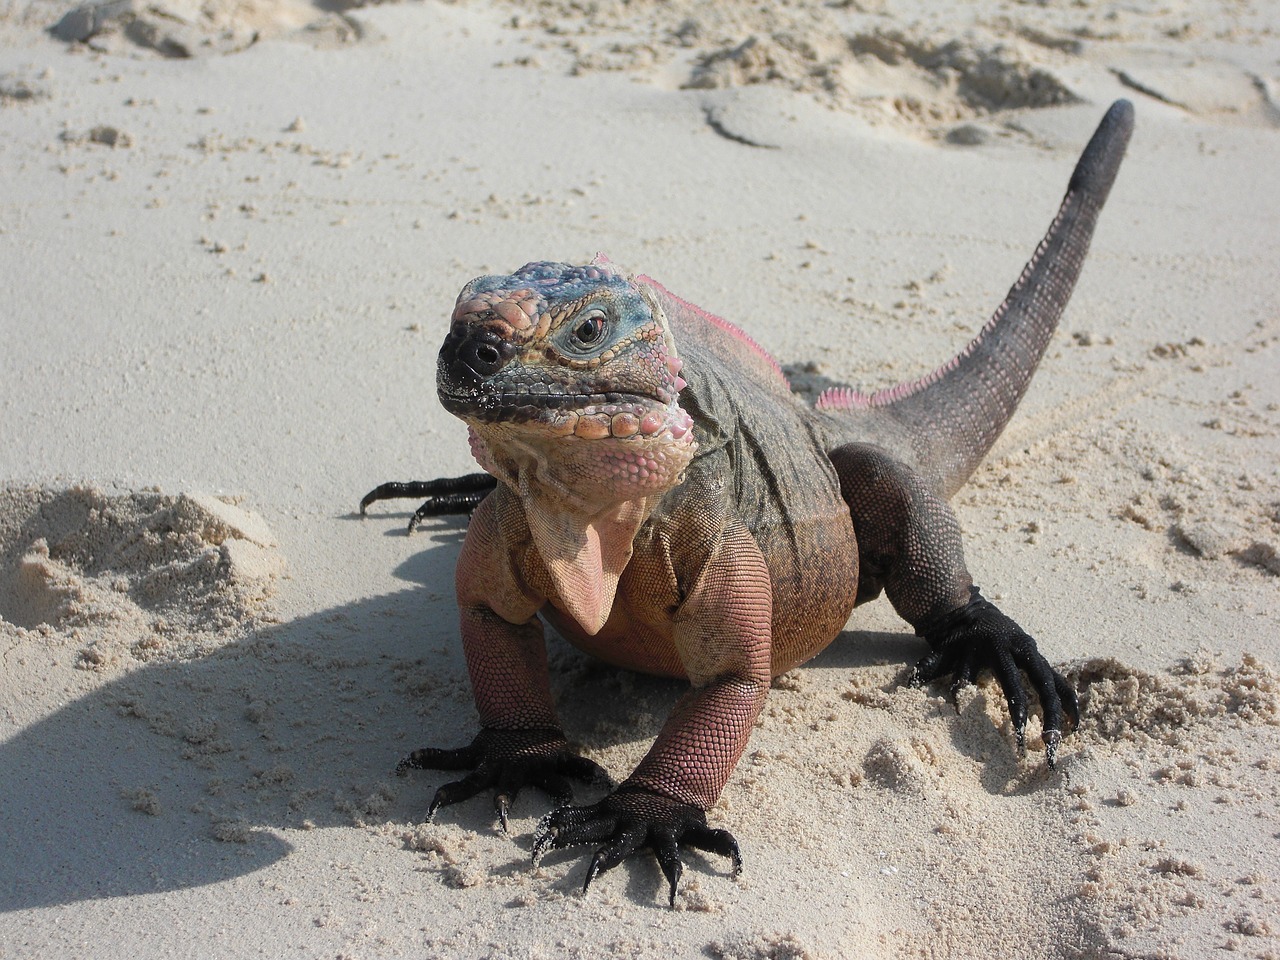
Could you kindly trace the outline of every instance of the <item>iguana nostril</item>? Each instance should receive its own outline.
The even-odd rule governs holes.
[[[468,373],[473,377],[484,379],[491,377],[504,367],[514,356],[516,352],[514,346],[491,331],[481,330],[459,344],[455,353],[454,371],[465,379]]]

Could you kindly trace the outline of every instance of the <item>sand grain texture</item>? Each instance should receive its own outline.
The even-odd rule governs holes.
[[[170,956],[895,958],[922,957],[1186,958],[1280,956],[1280,385],[1279,250],[1280,22],[1268,3],[792,3],[370,3],[120,1],[90,8],[21,0],[0,6],[0,162],[7,174],[0,214],[0,755],[0,957]],[[674,912],[655,862],[637,858],[580,891],[585,857],[557,852],[530,866],[531,835],[546,798],[522,794],[505,837],[482,800],[421,820],[440,775],[390,773],[413,747],[466,742],[476,723],[457,636],[451,577],[464,526],[443,521],[404,537],[409,505],[381,504],[361,523],[354,505],[377,482],[469,472],[465,429],[434,400],[434,358],[455,293],[471,277],[538,259],[586,260],[598,250],[749,330],[808,396],[836,383],[873,389],[923,374],[961,348],[1000,300],[1052,217],[1075,157],[1110,100],[1132,98],[1139,125],[1075,297],[1018,417],[955,503],[977,580],[1074,679],[1087,713],[1050,774],[1032,720],[1027,757],[1017,758],[1002,698],[989,682],[948,699],[901,683],[922,645],[882,601],[858,610],[836,645],[775,683],[751,744],[710,818],[738,835],[747,867],[736,881],[720,859],[690,851]],[[552,681],[570,739],[619,777],[640,759],[682,687],[596,665],[552,638]]]

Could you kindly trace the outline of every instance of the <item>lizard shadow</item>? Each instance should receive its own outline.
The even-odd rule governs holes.
[[[400,779],[393,772],[398,761],[416,747],[466,744],[475,733],[475,712],[457,633],[451,583],[458,550],[449,538],[431,537],[393,572],[406,585],[387,594],[333,607],[261,629],[194,659],[129,663],[43,717],[19,728],[0,745],[0,823],[6,856],[0,859],[0,913],[210,886],[253,874],[291,856],[298,836],[318,830],[363,829],[392,856],[405,856],[405,873],[424,868],[450,884],[448,869],[435,867],[408,839],[437,787],[455,775],[424,770]],[[552,677],[571,737],[604,750],[642,750],[687,683],[626,674],[596,663],[547,630]],[[483,835],[495,828],[492,806],[480,799],[441,811],[440,826]],[[74,659],[74,646],[33,632],[8,654],[35,663]],[[665,881],[655,867],[627,873],[637,902],[659,899]],[[528,871],[531,837],[517,833],[511,863],[488,868]],[[532,789],[517,799],[515,816],[548,809]],[[570,893],[580,883],[581,872],[570,867],[550,883]],[[602,788],[578,791],[584,801],[604,795]]]
[[[0,912],[200,887],[252,874],[290,855],[297,832],[378,824],[397,814],[410,823],[422,816],[427,799],[392,774],[398,759],[425,740],[469,740],[475,718],[456,632],[451,583],[457,548],[423,539],[423,546],[395,571],[406,588],[267,626],[194,659],[130,663],[102,681],[67,685],[80,691],[52,712],[19,728],[0,744],[0,834],[5,837],[5,856],[0,859]],[[76,660],[74,641],[30,630],[6,655],[29,670],[29,686],[67,675],[38,665]]]
[[[838,669],[855,669],[886,665],[901,665],[906,669],[928,650],[921,641],[908,631],[905,625],[902,632],[861,630],[844,630],[822,651],[798,669],[813,667]]]
[[[298,831],[365,828],[388,835],[389,856],[406,855],[406,871],[421,867],[422,856],[396,829],[420,823],[433,790],[453,775],[424,772],[398,779],[392,772],[400,758],[419,746],[466,744],[475,733],[475,713],[456,629],[451,583],[457,552],[452,529],[431,537],[394,571],[404,588],[269,626],[195,659],[133,664],[0,742],[0,831],[6,838],[6,857],[0,859],[0,912],[199,887],[250,875],[290,856]],[[548,630],[548,653],[554,688],[568,735],[618,775],[632,769],[688,683],[630,673],[594,661]],[[844,669],[913,661],[918,641],[907,633],[845,633],[809,666]],[[637,903],[665,904],[665,879],[654,862],[626,870],[628,894]],[[451,807],[441,822],[480,834],[494,829],[493,808],[482,800]],[[570,863],[582,850],[549,853],[543,864],[557,869],[551,886],[569,893],[579,888],[584,870]],[[527,870],[532,825],[517,829],[511,863],[496,869]],[[720,859],[688,851],[686,864],[700,873],[724,873]],[[512,813],[518,818],[545,811],[545,802],[520,796]],[[66,659],[74,651],[27,649],[31,659]],[[602,787],[577,791],[582,802],[600,798]],[[972,749],[956,734],[957,749]]]

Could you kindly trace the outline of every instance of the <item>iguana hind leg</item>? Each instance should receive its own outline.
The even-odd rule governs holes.
[[[409,521],[407,533],[411,534],[426,517],[447,515],[472,514],[481,502],[496,486],[497,480],[487,473],[475,473],[453,478],[439,478],[429,481],[385,482],[366,494],[360,501],[360,514],[365,515],[369,506],[379,500],[406,498],[426,498]]]
[[[896,610],[930,645],[933,651],[918,663],[911,682],[920,684],[953,675],[953,692],[973,682],[982,670],[991,670],[1004,693],[1020,748],[1023,744],[1029,705],[1020,674],[1025,673],[1041,704],[1047,762],[1052,768],[1067,719],[1073,727],[1079,722],[1077,694],[1040,653],[1033,638],[980,594],[965,566],[959,524],[950,508],[924,478],[880,448],[869,444],[850,444],[835,449],[831,455],[852,520],[860,556],[859,603],[884,592]]]

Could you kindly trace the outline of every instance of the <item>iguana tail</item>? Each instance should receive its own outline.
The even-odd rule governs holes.
[[[1077,163],[1056,218],[1002,304],[972,342],[956,357],[924,378],[867,395],[843,387],[825,392],[818,400],[819,410],[847,409],[860,436],[905,457],[948,498],[963,484],[996,440],[1019,403],[1057,325],[1079,275],[1099,213],[1113,184],[1133,128],[1133,106],[1125,99],[1112,104]]]

